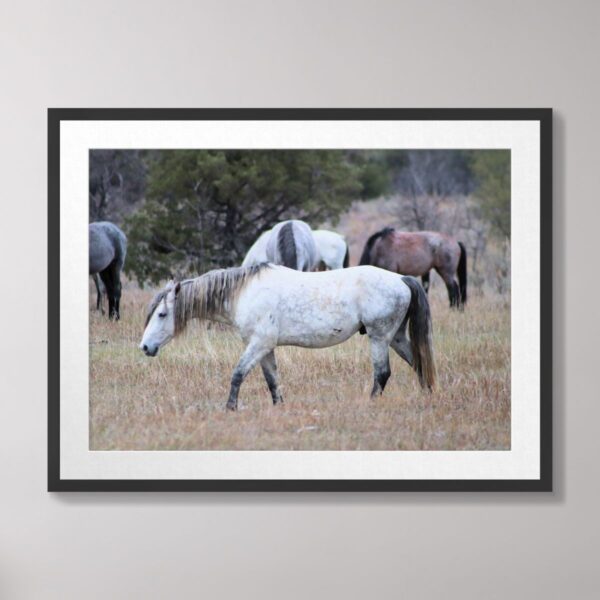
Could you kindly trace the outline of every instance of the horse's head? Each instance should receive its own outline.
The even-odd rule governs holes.
[[[160,292],[155,296],[148,309],[144,333],[139,348],[148,356],[155,357],[160,348],[166,344],[174,337],[175,331],[175,304],[177,296],[180,290],[180,283],[171,281],[167,285],[164,290]]]

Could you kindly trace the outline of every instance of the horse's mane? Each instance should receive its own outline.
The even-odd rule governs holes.
[[[375,233],[369,237],[366,243],[358,265],[370,265],[371,253],[374,244],[378,239],[386,236],[394,231],[394,228],[390,227],[386,227],[381,230]]]
[[[181,282],[180,290],[176,297],[175,304],[175,335],[181,333],[190,319],[195,318],[211,318],[222,314],[226,304],[234,304],[242,290],[251,279],[270,266],[266,263],[252,266],[213,270],[199,277]],[[149,306],[146,322],[146,327],[155,310],[168,294],[169,290],[165,289],[156,295]]]

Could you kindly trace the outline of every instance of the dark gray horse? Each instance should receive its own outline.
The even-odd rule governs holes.
[[[109,222],[98,222],[89,224],[89,274],[94,277],[98,294],[97,307],[101,306],[101,294],[96,274],[99,274],[107,293],[109,308],[109,318],[117,320],[120,318],[120,306],[121,288],[120,275],[125,261],[127,242],[125,234],[115,225]]]

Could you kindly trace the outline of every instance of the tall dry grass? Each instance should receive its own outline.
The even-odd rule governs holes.
[[[240,409],[236,414],[225,411],[231,373],[243,348],[233,329],[194,322],[184,335],[170,343],[152,360],[137,349],[142,334],[146,305],[153,293],[127,282],[123,293],[121,322],[113,323],[94,311],[95,293],[90,299],[90,450],[494,450],[510,448],[510,308],[507,298],[493,294],[472,296],[464,313],[449,310],[444,286],[438,280],[430,295],[434,328],[434,348],[438,371],[438,386],[431,394],[420,389],[415,373],[391,351],[392,376],[382,397],[370,399],[372,376],[367,337],[357,335],[337,347],[319,350],[284,347],[276,349],[284,404],[274,407],[259,367],[244,381],[240,393]]]

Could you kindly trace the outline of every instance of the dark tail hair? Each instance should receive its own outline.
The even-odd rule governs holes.
[[[390,227],[385,227],[385,228],[374,234],[369,237],[366,243],[362,254],[360,260],[359,265],[367,265],[371,264],[371,251],[374,244],[378,239],[385,236],[394,231],[394,229]]]
[[[281,262],[284,266],[298,270],[298,262],[296,250],[296,243],[295,241],[292,222],[288,222],[279,230],[277,242]]]
[[[462,242],[458,242],[460,249],[460,255],[457,272],[459,283],[459,291],[460,295],[458,301],[460,305],[464,306],[467,301],[467,254],[465,246]]]
[[[411,291],[411,300],[407,315],[409,320],[408,324],[411,347],[413,358],[413,368],[417,374],[422,387],[427,387],[430,391],[435,384],[436,371],[433,353],[431,315],[427,296],[421,284],[414,277],[408,276],[401,277]]]
[[[349,251],[349,247],[347,243],[346,245],[346,250],[343,262],[343,268],[345,268],[349,267],[350,258]]]

